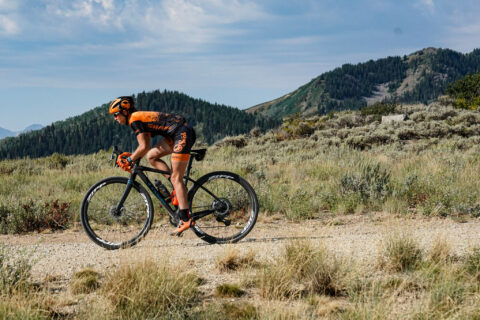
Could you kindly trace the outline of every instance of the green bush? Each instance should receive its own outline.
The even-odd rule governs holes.
[[[453,83],[449,84],[446,91],[447,94],[457,100],[456,101],[455,104],[457,108],[464,109],[477,110],[480,105],[480,72],[472,75],[469,74],[463,78],[458,80]]]
[[[32,200],[20,205],[10,207],[5,205],[0,205],[0,232],[5,233],[23,233],[36,231],[41,232],[47,229],[52,231],[63,230],[67,228],[72,217],[70,211],[70,203],[59,203],[58,199],[51,202],[39,203]]]
[[[370,106],[363,107],[360,111],[361,115],[372,115],[376,116],[375,120],[381,120],[381,116],[388,115],[394,113],[397,106],[396,104],[378,102]]]
[[[344,196],[353,196],[358,198],[362,203],[367,205],[372,203],[377,200],[383,200],[391,193],[390,178],[391,174],[386,170],[382,168],[379,163],[375,164],[368,164],[360,164],[360,173],[348,174],[344,174],[340,180],[340,190]]]

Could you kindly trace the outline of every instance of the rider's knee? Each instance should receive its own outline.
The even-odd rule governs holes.
[[[149,163],[153,165],[155,161],[157,158],[154,151],[153,153],[151,149],[146,155],[146,157],[149,162]]]

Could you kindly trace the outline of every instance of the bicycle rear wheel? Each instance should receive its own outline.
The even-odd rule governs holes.
[[[255,191],[246,180],[236,174],[229,172],[212,172],[200,178],[193,186],[189,193],[190,212],[194,214],[208,210],[214,212],[195,221],[193,231],[202,239],[210,243],[224,243],[237,242],[248,234],[255,224],[258,214],[259,207],[257,197]]]
[[[133,246],[145,236],[151,227],[153,219],[153,207],[151,198],[145,189],[139,184],[134,182],[130,191],[124,203],[118,211],[117,206],[127,187],[128,179],[124,177],[111,177],[100,181],[91,187],[83,199],[81,210],[81,220],[83,228],[89,237],[97,244],[109,250]]]

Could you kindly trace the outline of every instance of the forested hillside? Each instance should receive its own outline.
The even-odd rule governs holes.
[[[252,113],[261,114],[277,118],[296,113],[300,113],[308,115],[319,114],[348,109],[358,109],[369,104],[380,101],[414,103],[422,103],[426,104],[433,101],[440,95],[444,94],[448,84],[468,74],[472,74],[480,71],[480,49],[464,54],[448,49],[428,48],[403,57],[389,57],[357,64],[347,64],[321,75],[293,92],[274,100],[252,107],[246,111]]]
[[[68,155],[93,153],[101,149],[107,149],[113,145],[119,145],[125,150],[132,150],[137,146],[136,138],[129,127],[118,125],[108,113],[108,104],[104,104],[90,111],[63,121],[56,122],[40,130],[23,134],[17,137],[0,140],[0,159],[13,158],[46,156],[56,152]],[[159,90],[147,93],[143,92],[135,96],[139,110],[150,110],[181,114],[196,128],[198,140],[203,142],[210,143],[229,135],[238,135],[247,132],[256,126],[263,130],[277,126],[279,122],[259,116],[248,114],[235,108],[216,104],[212,104],[202,100],[192,98],[182,93]]]

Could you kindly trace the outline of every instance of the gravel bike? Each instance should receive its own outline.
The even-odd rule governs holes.
[[[94,184],[85,194],[81,207],[81,223],[88,236],[98,245],[110,250],[129,247],[138,243],[148,232],[152,226],[154,215],[154,208],[151,197],[146,188],[157,198],[168,213],[170,223],[176,227],[178,223],[177,208],[172,202],[170,197],[171,191],[157,179],[153,184],[145,172],[157,173],[161,176],[171,173],[140,165],[140,160],[136,160],[132,168],[130,177],[109,177]],[[255,191],[247,181],[235,173],[224,171],[218,171],[209,173],[196,180],[190,177],[193,160],[200,161],[204,159],[207,149],[192,150],[184,178],[184,182],[187,187],[189,182],[193,183],[188,191],[189,210],[196,224],[191,228],[198,237],[209,243],[231,243],[236,242],[245,237],[252,229],[256,221],[259,209],[258,201]],[[110,160],[116,160],[122,152],[114,146]],[[138,181],[137,176],[143,181],[144,186]]]

